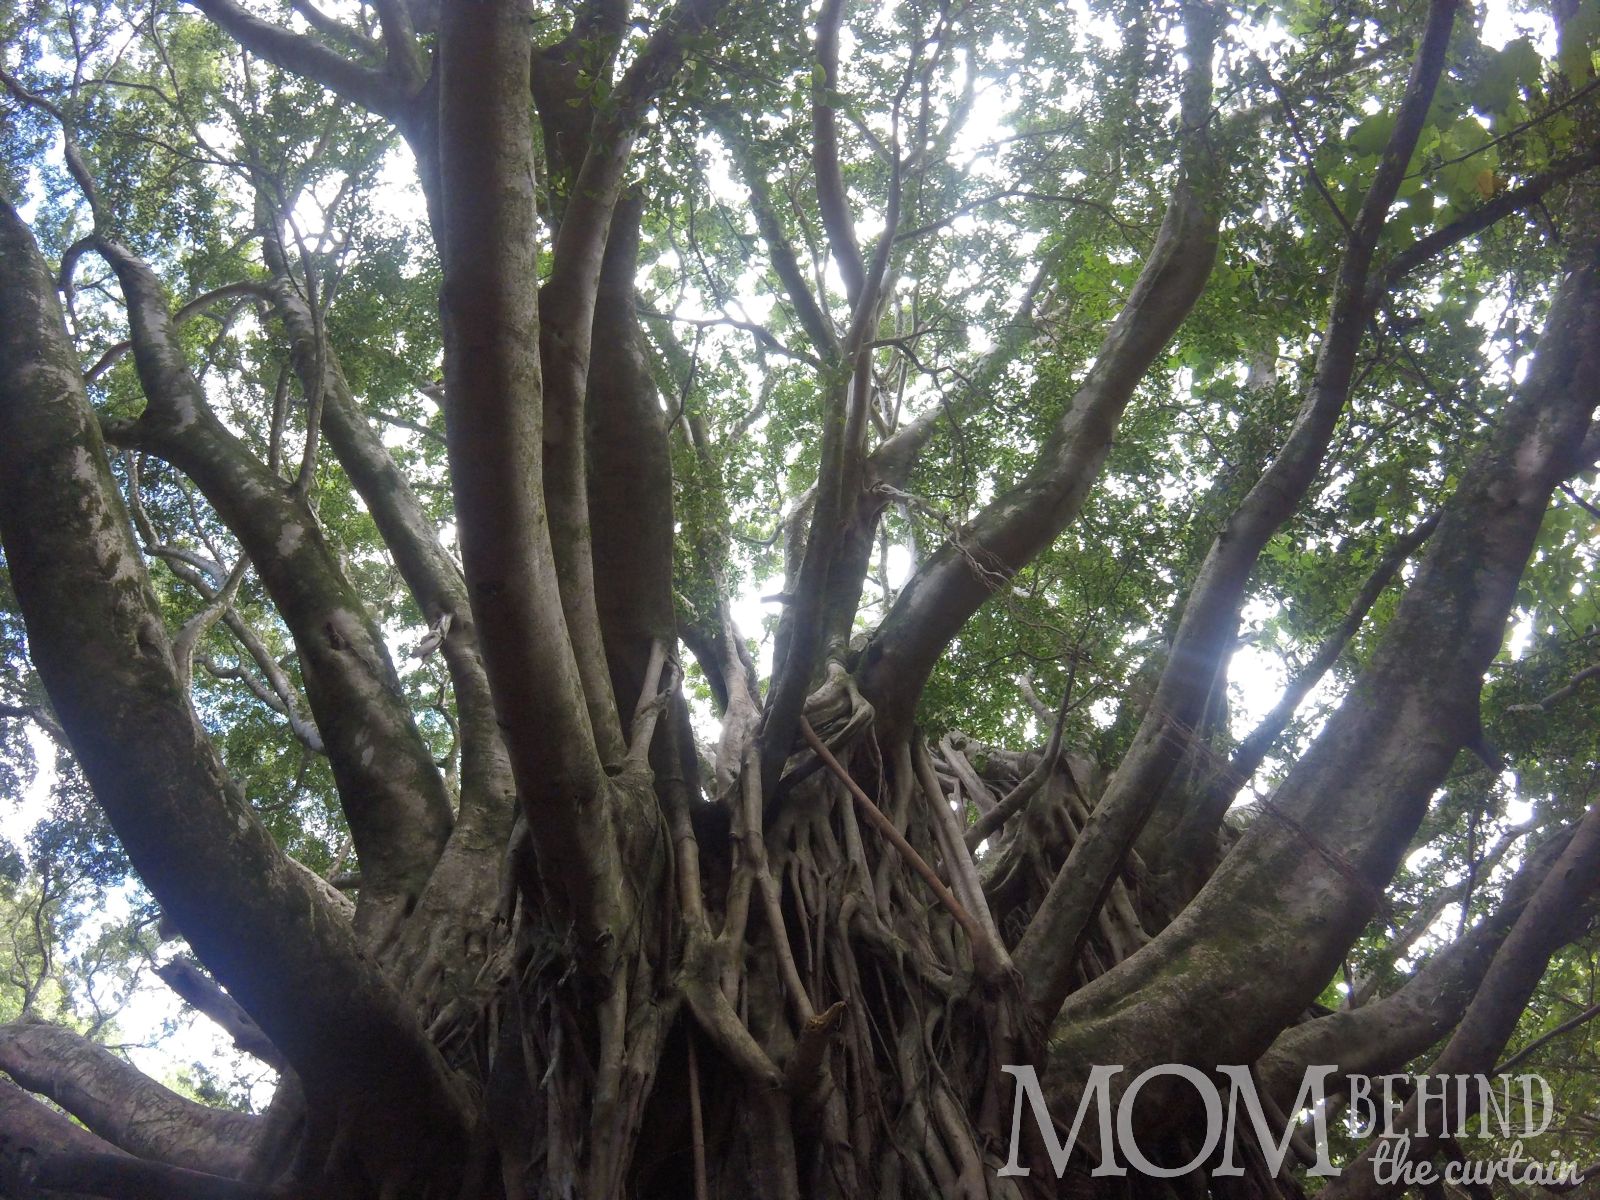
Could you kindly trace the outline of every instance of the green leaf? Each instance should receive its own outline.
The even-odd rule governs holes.
[[[1558,58],[1558,64],[1562,73],[1573,86],[1580,86],[1587,82],[1593,73],[1593,57],[1596,44],[1600,42],[1600,3],[1595,0],[1585,0],[1563,28]]]
[[[1472,94],[1472,108],[1487,117],[1503,113],[1517,100],[1522,89],[1537,83],[1543,62],[1529,39],[1520,37],[1489,58],[1477,79]]]
[[[1364,155],[1381,155],[1392,135],[1395,123],[1394,113],[1390,111],[1381,111],[1365,118],[1352,129],[1347,138],[1347,144],[1351,150]]]

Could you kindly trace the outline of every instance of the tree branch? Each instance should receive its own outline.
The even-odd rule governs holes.
[[[1251,780],[1310,692],[1330,671],[1375,604],[1404,564],[1436,529],[1440,516],[1437,510],[1399,537],[1381,558],[1353,598],[1341,620],[1321,642],[1305,665],[1293,675],[1278,702],[1242,741],[1226,764],[1216,763],[1199,794],[1190,798],[1162,853],[1152,857],[1173,863],[1203,856],[1206,840],[1212,837],[1238,791]]]
[[[1149,946],[1072,995],[1055,1025],[1059,1063],[1066,1077],[1086,1079],[1088,1061],[1104,1061],[1109,1046],[1129,1054],[1128,1062],[1250,1062],[1319,992],[1371,917],[1456,755],[1478,732],[1481,677],[1502,644],[1505,623],[1554,489],[1570,472],[1597,399],[1591,382],[1600,372],[1600,260],[1589,250],[1574,260],[1552,305],[1529,374],[1448,502],[1421,565],[1367,670],[1242,838],[1195,898]],[[1189,954],[1241,927],[1255,932],[1225,953]],[[1140,1029],[1168,1032],[1137,1047],[1127,1039],[1134,1019]],[[1228,1013],[1225,1022],[1194,1019],[1197,1012]],[[1036,916],[1024,944],[1042,928]],[[1141,1002],[1119,1008],[1135,990]]]
[[[1371,301],[1377,304],[1408,276],[1451,247],[1489,228],[1510,214],[1522,211],[1537,202],[1555,186],[1600,165],[1600,145],[1564,158],[1519,186],[1503,191],[1479,207],[1426,234],[1395,254],[1386,264],[1373,285]]]
[[[232,1039],[234,1046],[280,1072],[286,1067],[282,1056],[247,1012],[191,959],[181,956],[155,967],[155,974],[176,994],[197,1011],[207,1017]]]
[[[1355,359],[1368,317],[1367,286],[1374,248],[1431,104],[1460,0],[1433,0],[1392,134],[1348,236],[1312,383],[1283,447],[1214,539],[1187,597],[1171,650],[1154,696],[1129,749],[1058,874],[1017,952],[1020,966],[1039,981],[1032,991],[1041,1019],[1050,1019],[1066,996],[1076,951],[1123,859],[1164,794],[1178,764],[1189,753],[1225,657],[1235,643],[1245,589],[1261,550],[1297,507],[1319,472],[1336,424],[1351,392]]]
[[[1087,378],[1021,483],[991,503],[948,545],[926,560],[906,585],[866,649],[858,669],[864,695],[877,708],[884,733],[908,727],[916,700],[943,649],[996,588],[1049,544],[1077,516],[1103,464],[1119,420],[1136,387],[1198,300],[1214,262],[1220,209],[1219,182],[1206,127],[1211,117],[1211,52],[1219,17],[1208,4],[1196,2],[1186,8],[1193,51],[1184,84],[1179,174],[1157,240],[1125,305],[1107,332]]]
[[[406,1005],[359,948],[351,927],[336,919],[290,864],[225,770],[179,689],[166,630],[118,494],[55,296],[54,281],[14,208],[0,201],[0,534],[34,660],[85,775],[135,869],[196,950],[295,1067],[309,1096],[337,1111],[363,1112],[377,1095],[389,1099],[383,1122],[356,1121],[347,1130],[349,1154],[401,1183],[426,1165],[437,1179],[438,1163],[465,1160],[466,1122],[462,1101]]]
[[[148,266],[118,244],[101,239],[96,247],[116,271],[126,298],[136,365],[149,406],[130,432],[142,447],[161,456],[192,478],[240,542],[295,638],[311,706],[368,881],[360,911],[362,931],[380,939],[413,905],[438,860],[453,821],[442,779],[415,725],[380,630],[342,570],[305,499],[265,467],[214,415],[182,352],[160,282]]]
[[[839,353],[838,339],[827,316],[807,281],[773,202],[766,175],[755,161],[752,150],[734,135],[727,123],[718,123],[715,112],[710,118],[714,128],[729,151],[749,191],[751,213],[764,242],[774,270],[820,362],[834,361]]]
[[[839,40],[846,0],[824,0],[816,24],[815,55],[822,72],[812,89],[813,147],[812,159],[820,210],[832,253],[846,285],[846,293],[853,311],[858,308],[867,284],[866,268],[856,237],[840,163],[835,96],[839,85],[838,70]]]
[[[1541,884],[1495,956],[1453,1036],[1429,1068],[1429,1077],[1452,1077],[1490,1073],[1554,953],[1564,941],[1564,918],[1593,892],[1600,877],[1600,805],[1594,805],[1583,817],[1559,861]],[[1401,1188],[1380,1184],[1372,1166],[1375,1141],[1325,1191],[1331,1200],[1377,1197],[1396,1193]],[[1426,1161],[1438,1144],[1423,1131],[1415,1135],[1407,1156],[1416,1161]],[[1445,1129],[1457,1127],[1469,1114],[1455,1109],[1456,1089],[1444,1088]],[[1417,1127],[1418,1108],[1415,1099],[1391,1126],[1397,1132],[1410,1132]]]
[[[206,1107],[174,1093],[108,1050],[63,1027],[38,1021],[0,1026],[0,1067],[18,1084],[59,1104],[99,1137],[137,1157],[218,1174],[240,1175],[248,1168],[260,1120],[254,1116]]]
[[[316,82],[342,98],[397,122],[405,119],[409,98],[407,92],[381,71],[356,64],[316,40],[262,20],[232,0],[189,0],[194,6],[236,40],[242,47],[284,70]]]

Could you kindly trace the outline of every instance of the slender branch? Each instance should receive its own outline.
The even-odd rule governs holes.
[[[421,88],[427,79],[428,66],[418,42],[409,9],[408,0],[376,0],[375,6],[377,10],[386,54],[385,68],[401,89],[409,93]]]
[[[1328,188],[1315,164],[1315,155],[1307,142],[1291,101],[1279,83],[1268,71],[1267,77],[1279,104],[1279,108],[1288,124],[1294,139],[1300,151],[1303,163],[1313,184],[1339,225],[1348,237],[1354,232],[1349,218]]]
[[[748,147],[732,133],[726,122],[719,123],[713,113],[713,126],[728,149],[748,188],[752,216],[767,248],[770,262],[820,362],[831,362],[839,355],[838,338],[826,313],[805,277],[772,199],[767,176]]]
[[[1489,228],[1509,215],[1532,206],[1555,186],[1600,165],[1600,145],[1562,159],[1516,187],[1502,191],[1481,206],[1426,234],[1395,254],[1386,264],[1373,284],[1373,298],[1378,299],[1386,295],[1408,276],[1451,247]]]
[[[867,272],[856,237],[840,162],[837,115],[834,98],[839,84],[838,65],[840,32],[845,10],[845,0],[824,0],[816,25],[815,55],[822,72],[812,91],[813,147],[812,159],[820,210],[832,253],[846,285],[846,294],[854,311],[867,287]]]
[[[316,82],[341,97],[371,111],[398,120],[405,116],[409,97],[385,73],[353,62],[318,41],[261,19],[232,0],[188,0],[245,48],[280,68]]]
[[[173,639],[173,652],[180,685],[186,692],[190,689],[196,650],[200,641],[216,624],[231,607],[250,565],[247,556],[241,554],[218,590],[201,611],[184,623]]]
[[[989,812],[980,818],[965,834],[966,846],[974,850],[1025,806],[1055,771],[1061,759],[1065,719],[1071,709],[1070,701],[1072,688],[1069,676],[1069,683],[1063,690],[1063,696],[1055,715],[1055,722],[1045,749],[1036,767],[1026,776]]]
[[[690,1031],[687,1036],[687,1052],[694,1181],[694,1200],[709,1200],[705,1137],[697,1047],[695,1035]]]
[[[1373,1003],[1383,979],[1383,965],[1403,958],[1435,925],[1442,914],[1450,905],[1465,902],[1474,876],[1487,878],[1516,843],[1533,829],[1531,824],[1511,828],[1501,839],[1477,864],[1476,872],[1441,890],[1419,907],[1407,923],[1383,948],[1381,957],[1358,987],[1347,999],[1348,1006],[1353,1009]]]
[[[1311,658],[1293,675],[1277,703],[1243,740],[1227,762],[1214,764],[1199,795],[1192,798],[1169,845],[1171,859],[1201,855],[1203,840],[1212,837],[1233,798],[1254,776],[1308,695],[1335,665],[1377,601],[1399,573],[1405,562],[1424,544],[1436,528],[1441,514],[1436,510],[1403,535],[1385,553],[1363,583],[1336,627],[1319,643]]]
[[[45,731],[58,744],[66,744],[65,734],[61,727],[45,706],[29,704],[25,705],[0,704],[0,718],[26,719],[31,721]]]
[[[634,710],[630,733],[629,758],[637,762],[646,761],[659,717],[674,695],[680,675],[678,664],[670,659],[666,644],[658,640],[653,644],[641,692]],[[662,685],[663,670],[668,667],[666,685]]]
[[[64,158],[69,173],[88,203],[95,226],[100,227],[104,217],[97,184],[83,157],[72,124],[62,109],[46,98],[29,90],[12,75],[0,68],[0,83],[21,102],[45,112],[59,124],[63,140]]]
[[[1600,1015],[1600,1005],[1593,1005],[1533,1040],[1495,1067],[1490,1074],[1495,1075],[1507,1074],[1528,1059],[1541,1048],[1556,1039],[1588,1023]]]
[[[381,46],[360,31],[339,21],[325,13],[310,0],[289,0],[290,7],[307,21],[315,31],[332,40],[344,43],[361,52],[375,57],[381,53]]]
[[[1546,710],[1577,693],[1587,681],[1600,677],[1600,664],[1595,664],[1578,672],[1563,686],[1536,702],[1511,706],[1507,711],[1512,712],[1526,712]]]
[[[821,361],[814,354],[794,350],[785,345],[765,327],[753,322],[726,316],[711,318],[695,318],[664,312],[641,306],[638,313],[645,317],[681,324],[686,324],[696,328],[727,327],[741,330],[748,333],[762,346],[786,358],[820,367]]]
[[[172,320],[175,327],[181,327],[194,317],[217,305],[231,300],[249,298],[265,298],[265,288],[255,281],[246,280],[234,282],[206,292],[186,302],[173,313]],[[125,339],[109,346],[83,376],[86,383],[93,383],[133,348],[133,341]]]

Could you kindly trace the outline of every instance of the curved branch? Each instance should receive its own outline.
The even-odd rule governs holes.
[[[335,1111],[363,1112],[380,1096],[387,1100],[383,1121],[355,1121],[345,1130],[349,1155],[395,1180],[466,1157],[465,1105],[406,1004],[281,850],[227,773],[179,687],[161,614],[108,465],[47,269],[28,230],[9,203],[0,200],[0,534],[34,661],[85,775],[136,871],[203,960],[294,1065],[309,1097]]]
[[[863,693],[879,711],[881,727],[890,732],[909,727],[913,708],[942,650],[989,597],[1076,518],[1103,465],[1120,418],[1134,391],[1198,300],[1215,259],[1220,206],[1218,170],[1206,130],[1211,117],[1211,58],[1220,14],[1208,4],[1195,1],[1186,8],[1192,51],[1184,86],[1179,174],[1157,240],[1125,305],[1108,330],[1093,365],[1067,411],[1021,482],[989,505],[912,576],[864,652],[859,669]]]
[[[232,0],[189,0],[194,6],[236,40],[242,47],[284,70],[316,82],[337,95],[364,108],[397,121],[405,118],[410,95],[384,72],[352,62],[320,42],[261,19]]]
[[[1501,1061],[1490,1073],[1496,1075],[1506,1075],[1546,1045],[1600,1017],[1600,1005],[1591,1005],[1555,1027],[1531,1041],[1509,1057]]]
[[[260,1118],[207,1107],[178,1095],[104,1048],[61,1026],[29,1022],[0,1026],[0,1067],[22,1086],[59,1104],[99,1137],[137,1157],[216,1174],[241,1175],[249,1166]]]
[[[369,884],[362,894],[362,928],[378,934],[411,908],[438,859],[453,821],[444,783],[416,727],[379,628],[346,577],[307,503],[254,456],[216,417],[184,357],[160,283],[148,266],[117,244],[102,240],[96,245],[117,274],[126,297],[136,365],[149,406],[126,436],[188,474],[238,538],[294,637],[310,702]]]
[[[1512,706],[1506,711],[1515,712],[1543,711],[1574,695],[1590,680],[1600,676],[1600,664],[1595,664],[1578,671],[1566,684],[1533,703]]]
[[[258,282],[246,280],[232,283],[210,290],[186,302],[173,313],[172,320],[174,326],[180,326],[217,304],[236,299],[251,298],[265,298],[264,290]],[[85,383],[93,383],[133,348],[133,341],[125,339],[108,347],[84,375]]]

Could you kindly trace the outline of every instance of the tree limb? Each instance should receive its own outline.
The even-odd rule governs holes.
[[[453,821],[441,777],[419,734],[379,629],[338,563],[305,499],[271,472],[217,419],[182,353],[160,283],[148,266],[118,244],[102,240],[97,247],[116,272],[126,297],[136,365],[149,406],[128,435],[190,476],[236,535],[296,640],[307,692],[369,884],[362,896],[362,927],[376,936],[411,906],[437,862]]]
[[[1600,877],[1600,804],[1589,808],[1559,860],[1533,896],[1495,956],[1453,1036],[1428,1069],[1428,1076],[1447,1077],[1489,1073],[1497,1060],[1553,954],[1564,940],[1562,919],[1593,892]],[[1381,1185],[1371,1167],[1376,1140],[1326,1190],[1330,1200],[1377,1197],[1396,1193],[1400,1187]],[[1421,1131],[1415,1135],[1408,1156],[1414,1160],[1426,1160],[1438,1144]],[[1445,1128],[1456,1127],[1469,1114],[1454,1110],[1455,1089],[1444,1088]],[[1399,1132],[1413,1131],[1417,1125],[1418,1108],[1415,1099],[1390,1127]]]
[[[1215,538],[1189,592],[1165,668],[1143,721],[1017,950],[1019,964],[1036,982],[1032,994],[1041,1019],[1050,1020],[1066,995],[1076,951],[1124,857],[1165,792],[1176,767],[1190,751],[1225,655],[1234,646],[1245,589],[1261,549],[1294,511],[1316,477],[1351,390],[1355,360],[1369,312],[1367,286],[1374,249],[1432,101],[1460,0],[1433,0],[1393,131],[1347,239],[1313,380],[1284,446]]]
[[[1072,995],[1055,1023],[1057,1063],[1065,1077],[1080,1078],[1088,1061],[1252,1062],[1322,989],[1371,916],[1458,751],[1478,733],[1482,675],[1502,644],[1505,623],[1556,483],[1568,476],[1597,399],[1591,383],[1600,371],[1600,260],[1588,250],[1574,260],[1553,303],[1529,374],[1448,502],[1420,567],[1367,670],[1200,893],[1149,946]],[[1255,932],[1225,953],[1188,954],[1241,927]],[[1226,1023],[1194,1020],[1196,1012],[1229,1013]],[[1130,1042],[1134,1020],[1146,1042]],[[1118,1009],[1136,991],[1140,1002]]]
[[[355,1121],[347,1131],[349,1155],[400,1186],[413,1174],[465,1156],[466,1124],[462,1101],[404,1002],[359,949],[351,927],[336,919],[296,872],[225,771],[179,688],[165,629],[111,473],[47,270],[26,227],[9,204],[0,201],[0,537],[29,635],[30,652],[88,780],[136,871],[194,948],[295,1067],[308,1093],[337,1111],[363,1112],[377,1095],[388,1098],[385,1121]]]
[[[1077,516],[1104,462],[1115,430],[1133,391],[1200,297],[1215,257],[1220,209],[1219,182],[1206,127],[1211,117],[1211,53],[1218,17],[1212,7],[1199,2],[1188,5],[1189,35],[1196,47],[1184,83],[1179,174],[1157,240],[1126,303],[1108,330],[1088,376],[1022,482],[987,506],[954,540],[924,562],[903,589],[864,652],[858,671],[864,695],[877,709],[885,733],[908,726],[914,704],[944,647],[994,591],[1043,549]]]
[[[231,1038],[235,1047],[280,1072],[287,1066],[281,1055],[247,1012],[190,958],[179,956],[155,968],[155,974],[176,994],[197,1011],[207,1017]]]
[[[137,1157],[223,1175],[240,1175],[248,1168],[260,1120],[250,1115],[209,1108],[174,1093],[110,1051],[63,1027],[37,1021],[0,1026],[0,1067],[20,1085],[59,1104],[99,1137]]]
[[[1395,254],[1386,264],[1373,285],[1373,301],[1379,301],[1411,274],[1449,248],[1489,228],[1507,216],[1532,206],[1555,186],[1600,165],[1600,145],[1564,158],[1516,187],[1502,191],[1481,206],[1426,234]]]
[[[320,42],[261,19],[232,0],[189,0],[194,6],[248,50],[280,68],[313,81],[346,100],[398,122],[405,118],[409,95],[384,72],[352,62]]]

